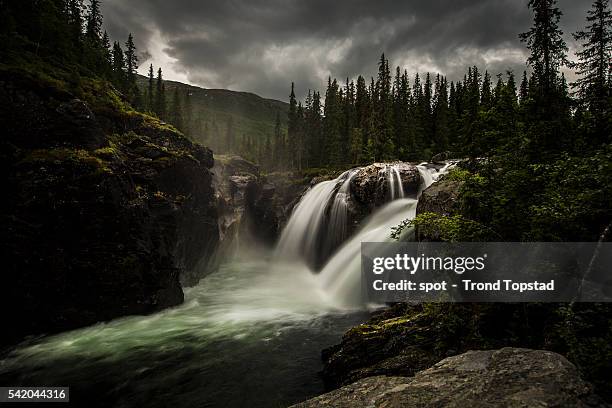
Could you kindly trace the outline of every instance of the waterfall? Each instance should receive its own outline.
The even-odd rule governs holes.
[[[302,259],[306,261],[312,260],[316,255],[319,237],[324,218],[325,210],[336,188],[337,180],[320,182],[310,189],[304,196],[294,210],[290,218],[281,235],[276,252],[278,257],[289,260]]]
[[[391,228],[398,225],[407,218],[414,218],[416,211],[417,200],[407,198],[393,201],[382,207],[371,216],[362,229],[343,245],[340,249],[327,263],[319,274],[319,282],[331,301],[341,308],[357,308],[364,305],[361,293],[361,242],[384,242],[390,240]]]
[[[455,164],[449,163],[440,169],[422,162],[417,168],[421,179],[417,199],[405,198],[401,177],[398,166],[387,166],[385,181],[388,185],[391,201],[375,211],[364,221],[362,226],[352,237],[348,238],[348,199],[351,193],[351,182],[358,170],[347,171],[335,180],[321,182],[310,189],[304,196],[293,212],[289,221],[282,233],[277,249],[277,257],[286,262],[297,262],[301,260],[310,266],[311,273],[316,273],[312,262],[317,256],[331,249],[336,251],[330,259],[324,264],[316,278],[322,290],[330,302],[341,308],[355,308],[362,307],[364,303],[361,292],[361,242],[384,242],[390,240],[391,229],[407,219],[415,218],[418,199],[422,191],[435,182]],[[296,266],[295,270],[302,270]],[[339,243],[343,244],[338,248]]]
[[[329,297],[338,307],[353,308],[363,306],[364,302],[361,290],[361,242],[383,242],[390,241],[391,229],[407,219],[415,219],[418,199],[405,198],[393,201],[373,213],[362,228],[340,248],[338,252],[329,260],[320,273],[319,280],[321,285]],[[417,166],[421,179],[419,194],[445,174],[453,163],[449,163],[440,170],[423,164]]]
[[[357,172],[356,170],[350,170],[344,181],[336,193],[334,197],[329,216],[329,221],[327,233],[325,237],[324,258],[332,251],[336,249],[340,244],[346,240],[348,233],[348,202],[350,194],[350,184]]]
[[[346,171],[335,179],[318,183],[307,192],[296,207],[282,233],[276,250],[277,258],[289,260],[301,259],[310,265],[316,265],[322,254],[326,252],[326,247],[337,241],[336,245],[346,239],[347,229],[347,197],[350,192],[350,183],[356,171]],[[326,213],[329,209],[329,222],[326,222]]]
[[[404,198],[405,196],[403,185],[400,172],[397,165],[388,165],[386,168],[387,177],[386,178],[389,189],[389,196],[392,201],[397,199]]]

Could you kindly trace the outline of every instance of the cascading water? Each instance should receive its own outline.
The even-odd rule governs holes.
[[[346,172],[338,179],[319,183],[310,189],[304,196],[298,204],[282,233],[276,251],[278,258],[291,260],[300,259],[310,262],[314,260],[318,248],[320,232],[323,224],[324,216],[328,203],[333,196],[339,179],[345,176]]]
[[[331,300],[339,307],[357,308],[365,305],[361,293],[361,258],[360,254],[362,242],[382,242],[389,241],[391,229],[407,219],[413,219],[416,214],[417,199],[406,198],[393,201],[375,212],[358,232],[350,240],[346,242],[326,264],[319,275],[320,284]],[[420,193],[427,188],[449,169],[451,163],[439,170],[422,165],[417,166],[421,179]]]
[[[203,406],[243,407],[247,400],[250,407],[286,406],[322,393],[324,388],[316,373],[321,369],[320,350],[337,342],[346,329],[362,322],[367,317],[361,311],[364,307],[360,294],[360,246],[362,241],[386,241],[392,228],[407,218],[414,217],[417,200],[399,197],[401,180],[395,170],[389,170],[395,200],[378,209],[363,223],[363,227],[337,249],[318,274],[308,265],[305,254],[316,252],[322,235],[336,234],[337,239],[347,238],[348,202],[355,172],[346,172],[337,179],[320,183],[311,188],[294,210],[271,260],[261,250],[255,259],[227,259],[217,272],[203,279],[197,287],[185,289],[185,304],[148,316],[131,316],[56,335],[31,340],[4,354],[0,363],[0,383],[18,385],[71,386],[70,398],[92,408],[114,406],[182,407]],[[418,168],[422,181],[420,191],[435,181],[448,167],[440,171],[421,164]],[[163,398],[155,399],[150,396],[163,394]]]
[[[400,173],[398,168],[395,164],[387,167],[387,182],[389,186],[390,192],[390,196],[391,200],[399,199],[405,197],[403,185]]]
[[[319,183],[310,189],[299,202],[282,233],[276,249],[276,259],[280,261],[301,259],[313,268],[317,268],[322,260],[326,259],[348,236],[348,197],[350,193],[350,184],[357,170],[351,170],[343,173],[336,179]]]
[[[336,248],[348,238],[348,205],[349,205],[348,201],[350,193],[350,188],[351,182],[356,174],[356,170],[352,170],[347,174],[345,175],[345,179],[335,195],[330,210],[328,228],[325,240],[325,251],[327,252]],[[323,254],[326,256],[329,254]]]

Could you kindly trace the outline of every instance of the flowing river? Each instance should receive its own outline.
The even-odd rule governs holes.
[[[70,386],[71,401],[89,407],[281,407],[310,398],[324,391],[318,372],[322,369],[321,350],[339,342],[347,329],[364,321],[369,315],[360,297],[359,282],[360,277],[359,250],[362,241],[383,241],[389,239],[391,229],[404,219],[414,217],[418,197],[404,198],[398,173],[391,168],[388,172],[393,201],[377,210],[352,237],[346,238],[345,223],[335,219],[345,217],[344,202],[353,172],[347,172],[335,180],[315,185],[301,200],[288,223],[276,251],[265,254],[259,253],[256,259],[236,259],[222,265],[219,270],[203,279],[197,287],[185,289],[185,304],[152,315],[127,317],[77,330],[31,340],[11,350],[5,351],[0,362],[0,384],[19,386]],[[322,216],[328,206],[334,218],[328,225],[337,225],[339,230],[328,234],[344,241],[317,274],[312,271],[306,258],[316,247],[317,228],[326,228]],[[423,189],[446,170],[419,166]]]

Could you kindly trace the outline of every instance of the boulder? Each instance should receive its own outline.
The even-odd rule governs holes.
[[[300,408],[319,407],[351,408],[356,407],[476,407],[608,407],[594,392],[592,386],[581,378],[576,367],[559,354],[547,351],[516,348],[503,348],[498,350],[472,351],[444,359],[430,368],[417,373],[412,377],[395,377],[377,376],[363,379],[334,391],[295,405]]]
[[[421,180],[419,172],[415,165],[401,162],[395,163],[377,163],[364,167],[359,168],[356,173],[351,182],[351,190],[354,197],[358,200],[360,204],[367,206],[370,210],[383,204],[390,200],[390,193],[389,172],[392,167],[396,168],[400,176],[403,188],[406,195],[412,195],[417,193]]]
[[[434,213],[446,216],[456,214],[459,204],[458,200],[460,190],[463,185],[461,181],[450,180],[446,178],[443,178],[423,191],[417,205],[417,214],[430,213]]]

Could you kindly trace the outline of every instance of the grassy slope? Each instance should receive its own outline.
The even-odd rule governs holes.
[[[263,138],[268,134],[273,135],[277,112],[279,112],[282,124],[286,127],[287,114],[289,105],[287,103],[271,99],[266,99],[254,94],[246,92],[240,92],[221,89],[206,89],[173,81],[165,81],[167,99],[170,103],[175,88],[179,87],[181,95],[185,95],[188,90],[191,94],[194,119],[199,116],[204,124],[208,125],[209,132],[213,131],[213,122],[216,123],[219,132],[224,133],[230,117],[233,118],[234,128],[238,137],[245,135],[251,135],[255,138]],[[147,87],[147,77],[138,76],[138,84],[142,91]],[[207,142],[206,137],[211,135],[193,135],[194,139],[201,142]]]

